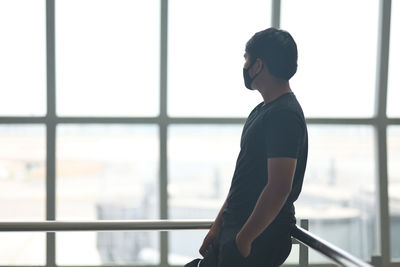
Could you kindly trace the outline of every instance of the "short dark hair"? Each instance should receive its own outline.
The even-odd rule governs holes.
[[[297,58],[298,60],[297,46],[291,35],[286,31],[274,28],[268,28],[268,29],[255,33],[251,39],[247,42],[245,50],[249,55],[251,60],[258,58],[262,59],[267,66],[271,74],[276,77],[287,81],[296,73],[297,69]]]

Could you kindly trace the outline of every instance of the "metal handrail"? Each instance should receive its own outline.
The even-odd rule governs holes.
[[[98,221],[0,221],[0,232],[21,231],[59,232],[60,231],[159,231],[182,230],[194,230],[209,229],[214,221],[208,220],[102,220]],[[292,236],[299,242],[323,254],[342,266],[350,266],[371,267],[372,265],[368,264],[337,247],[296,225],[292,230]]]
[[[331,259],[337,263],[342,266],[352,266],[369,267],[373,266],[361,260],[345,251],[322,239],[313,234],[306,230],[296,225],[292,228],[292,236],[301,243],[321,253]]]
[[[207,220],[110,220],[88,221],[59,221],[0,221],[0,232],[5,231],[35,231],[48,232],[71,231],[159,231],[182,230],[194,230],[209,229],[214,221]]]

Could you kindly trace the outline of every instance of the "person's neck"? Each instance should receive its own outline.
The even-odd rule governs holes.
[[[287,93],[288,93],[292,92],[288,82],[281,82],[283,83],[265,84],[265,86],[261,86],[258,90],[262,96],[264,101],[264,102],[263,106],[273,101],[283,95]]]

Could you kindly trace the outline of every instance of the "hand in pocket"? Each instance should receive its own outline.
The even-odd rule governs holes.
[[[219,267],[245,267],[246,259],[248,258],[243,257],[243,256],[237,247],[236,242],[234,237],[233,239],[229,241],[223,246],[220,257],[221,257],[221,266]]]

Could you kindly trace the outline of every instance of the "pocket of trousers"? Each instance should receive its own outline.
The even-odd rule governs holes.
[[[244,267],[246,262],[246,258],[241,254],[236,244],[236,243],[235,239],[233,239],[229,241],[222,247],[222,250],[220,255],[221,259],[220,262],[220,267]]]
[[[199,265],[201,267],[218,267],[218,247],[214,247],[213,245],[210,245],[208,249],[207,255],[202,259]]]

